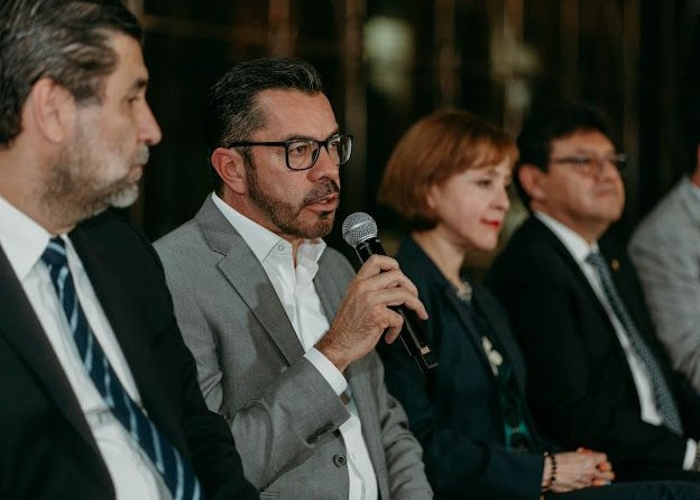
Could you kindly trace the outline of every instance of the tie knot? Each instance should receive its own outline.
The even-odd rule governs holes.
[[[50,239],[48,244],[41,257],[42,260],[46,265],[51,266],[62,267],[67,265],[67,259],[65,245],[64,241],[59,237],[56,236]]]
[[[599,270],[607,270],[608,268],[607,262],[600,252],[596,251],[591,253],[586,257],[586,261],[594,267]]]

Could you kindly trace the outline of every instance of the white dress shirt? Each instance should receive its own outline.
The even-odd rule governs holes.
[[[613,326],[619,342],[622,347],[626,357],[638,395],[641,411],[641,420],[654,425],[662,425],[663,420],[655,400],[651,379],[644,363],[638,356],[633,347],[624,327],[615,313],[605,293],[597,271],[586,259],[590,253],[600,251],[596,242],[590,245],[577,233],[562,223],[542,212],[535,212],[535,216],[555,234],[572,256],[578,265],[603,306]],[[697,445],[694,440],[688,439],[683,465],[685,470],[691,470],[694,461]]]
[[[116,491],[116,500],[168,500],[172,498],[160,475],[155,469],[147,456],[111,412],[95,387],[80,357],[64,312],[52,283],[47,267],[40,259],[52,235],[0,196],[0,244],[25,292],[74,392],[107,467]],[[69,238],[63,235],[66,246],[68,262],[75,284],[77,294],[90,326],[123,385],[133,400],[140,404],[140,397],[132,375],[119,345],[82,264]]]
[[[305,352],[305,356],[323,376],[339,396],[344,392],[349,398],[347,405],[351,417],[339,427],[346,447],[349,479],[349,500],[377,500],[378,494],[375,473],[363,435],[357,409],[349,387],[342,373],[321,353],[314,346],[328,330],[329,324],[313,282],[318,268],[318,261],[326,246],[322,239],[303,241],[297,250],[297,263],[295,268],[291,244],[282,238],[244,216],[224,202],[220,197],[213,193],[211,200],[246,242],[262,265],[278,296]]]

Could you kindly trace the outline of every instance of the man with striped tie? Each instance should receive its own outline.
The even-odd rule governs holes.
[[[223,419],[207,410],[198,387],[195,364],[174,321],[171,301],[157,257],[144,237],[110,207],[126,207],[135,201],[150,147],[160,142],[161,132],[144,97],[148,75],[141,54],[142,28],[119,0],[8,0],[0,4],[0,312],[0,493],[0,499],[154,500],[257,499],[255,489],[245,480],[232,437]]]

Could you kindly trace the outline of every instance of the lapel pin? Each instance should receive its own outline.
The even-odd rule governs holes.
[[[611,269],[614,271],[619,271],[621,265],[618,259],[612,259],[610,263]]]

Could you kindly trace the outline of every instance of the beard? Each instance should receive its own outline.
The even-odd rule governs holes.
[[[306,223],[298,217],[305,206],[319,202],[328,196],[340,192],[338,184],[332,181],[314,188],[306,194],[301,203],[297,204],[276,198],[267,193],[261,188],[255,167],[251,165],[246,165],[248,193],[251,199],[255,204],[277,228],[287,235],[308,239],[322,238],[330,233],[334,224],[335,209],[321,213],[317,219],[310,223]]]
[[[119,160],[113,157],[109,158],[96,154],[97,148],[90,146],[96,142],[90,137],[88,132],[81,128],[72,144],[66,147],[55,163],[41,197],[52,211],[54,216],[73,224],[98,214],[110,207],[125,208],[133,204],[138,198],[140,173],[124,167],[126,174],[110,178],[105,176],[116,167],[115,163]],[[145,165],[149,157],[148,147],[144,145],[137,152],[133,158],[124,163],[128,165]]]

